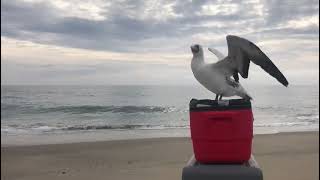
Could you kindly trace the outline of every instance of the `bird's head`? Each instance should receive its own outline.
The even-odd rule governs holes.
[[[197,44],[195,44],[191,46],[191,50],[194,56],[200,54],[201,54],[202,56],[203,52],[201,45]]]

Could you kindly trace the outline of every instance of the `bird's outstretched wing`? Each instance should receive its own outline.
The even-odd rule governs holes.
[[[224,56],[221,52],[216,49],[212,48],[208,48],[208,50],[217,56],[218,60],[221,60],[225,58],[227,56]]]
[[[222,54],[219,50],[212,48],[208,48],[208,50],[217,56],[218,60],[219,61],[223,60],[226,56]],[[234,80],[237,82],[239,82],[239,79],[238,72],[234,72],[233,75]]]
[[[258,65],[268,73],[275,78],[282,84],[285,86],[288,86],[288,82],[286,78],[273,63],[256,45],[246,39],[231,35],[229,35],[225,38],[227,39],[228,49],[228,56],[231,57],[232,61],[236,61],[231,64],[234,64],[234,68],[238,71],[243,78],[247,78],[248,77],[248,73],[250,62],[251,60],[254,64]]]

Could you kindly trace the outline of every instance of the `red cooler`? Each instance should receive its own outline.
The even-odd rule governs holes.
[[[223,105],[219,104],[214,100],[200,100],[192,99],[190,102],[190,120],[191,136],[193,144],[193,148],[196,160],[201,163],[242,163],[250,159],[253,134],[253,116],[250,101],[241,99],[223,100],[223,103],[229,103]]]

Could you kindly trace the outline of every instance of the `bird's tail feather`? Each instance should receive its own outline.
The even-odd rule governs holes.
[[[253,100],[253,99],[250,95],[246,94],[245,95],[243,98],[247,100]]]
[[[247,100],[253,100],[253,99],[246,91],[239,83],[238,89],[237,87],[238,93],[238,95],[243,98]]]

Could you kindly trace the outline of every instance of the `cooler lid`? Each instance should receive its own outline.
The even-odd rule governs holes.
[[[228,110],[247,109],[251,109],[251,103],[249,100],[241,99],[236,99],[222,100],[221,101],[219,105],[217,100],[203,99],[197,100],[199,99],[191,99],[190,103],[189,104],[189,110],[192,111],[221,111]]]

